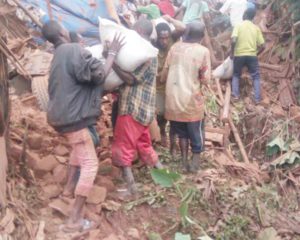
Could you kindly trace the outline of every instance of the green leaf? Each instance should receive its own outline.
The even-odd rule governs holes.
[[[177,173],[169,171],[170,170],[164,169],[152,169],[151,171],[151,175],[154,182],[160,186],[168,188],[173,186],[175,182],[177,182],[181,177],[181,175]]]
[[[179,232],[178,231],[175,235],[175,240],[191,240],[191,236],[188,234],[183,234]]]
[[[299,163],[300,159],[300,155],[297,152],[293,151],[289,151],[278,158],[271,163],[272,166],[275,167],[280,167],[286,164],[290,165],[294,164]]]
[[[271,142],[267,144],[267,155],[270,156],[271,156],[278,153],[279,152],[286,151],[288,150],[287,145],[282,138],[277,136],[276,138],[271,141]]]
[[[278,146],[268,147],[267,145],[267,151],[266,152],[267,156],[271,156],[275,155],[280,152],[280,150]]]
[[[199,237],[198,240],[214,240],[208,236],[201,236],[203,237]]]
[[[151,240],[162,240],[162,236],[161,238],[160,234],[153,232],[152,232],[148,234],[148,239]]]
[[[188,209],[189,207],[187,202],[182,202],[179,208],[179,213],[182,219],[186,219],[186,218],[188,215]]]

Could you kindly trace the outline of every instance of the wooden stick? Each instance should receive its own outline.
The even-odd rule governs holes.
[[[48,13],[50,20],[53,20],[53,16],[52,11],[50,0],[46,0],[47,4]]]
[[[30,96],[29,96],[21,100],[22,103],[25,103],[32,100],[35,100],[37,98],[33,95],[32,95]]]
[[[109,0],[105,0],[106,5],[109,15],[114,19],[120,24],[121,22],[116,11],[113,1]]]
[[[0,51],[4,52],[3,53],[11,62],[21,73],[26,78],[30,80],[31,78],[30,74],[24,69],[22,65],[17,58],[10,49],[8,49],[6,44],[0,37]]]
[[[6,185],[6,180],[7,172],[6,174],[8,161],[7,158],[6,140],[5,137],[0,137],[0,150],[1,154],[0,161],[1,166],[0,171],[0,203],[2,207],[5,207],[7,204],[6,188],[7,184]],[[1,122],[1,118],[0,120]]]
[[[15,4],[23,10],[26,15],[28,15],[28,17],[30,17],[33,22],[39,27],[42,28],[42,25],[40,21],[25,8],[21,3],[16,0],[12,0]]]
[[[205,141],[209,141],[219,143],[222,147],[224,144],[224,135],[219,133],[215,133],[207,132],[205,134]]]
[[[229,124],[231,128],[234,135],[236,141],[238,145],[241,152],[243,158],[246,163],[250,163],[249,159],[248,158],[247,154],[245,150],[245,148],[243,144],[237,129],[235,126],[231,117],[229,117]]]
[[[221,128],[217,128],[206,126],[205,127],[205,132],[217,133],[222,134],[223,134],[223,135],[227,133],[227,131],[225,129]]]
[[[278,71],[278,72],[282,71],[282,70],[281,66],[277,65],[274,65],[260,62],[259,65],[260,67],[271,70]]]
[[[220,79],[218,78],[215,79],[215,80],[217,87],[218,94],[221,101],[222,102],[224,102],[224,99],[220,83]]]
[[[231,94],[231,88],[230,83],[228,80],[226,83],[226,90],[225,99],[223,103],[224,103],[223,108],[223,113],[221,119],[223,123],[228,123],[229,121],[230,102]]]
[[[237,129],[234,124],[232,119],[231,116],[229,116],[229,125],[234,135],[236,141],[238,145],[241,152],[243,158],[246,163],[248,163],[250,162],[246,152],[245,149],[245,148],[242,142]],[[225,126],[229,126],[227,125],[228,123],[227,124],[226,122]],[[220,93],[221,95],[222,97],[222,92]],[[226,144],[226,139],[225,141],[225,146]],[[224,105],[224,102],[221,103]]]

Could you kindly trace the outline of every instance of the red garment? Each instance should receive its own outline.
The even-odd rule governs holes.
[[[149,130],[149,126],[145,126],[141,124],[136,121],[129,115],[120,115],[117,119],[114,134],[114,141],[112,145],[112,160],[115,165],[122,167],[131,166],[137,151],[140,159],[146,164],[150,166],[154,166],[158,161],[158,157],[152,146],[151,138]]]
[[[175,15],[175,11],[174,7],[171,2],[170,0],[160,0],[162,1],[156,0],[152,0],[153,3],[158,5],[158,6],[160,10],[163,15],[168,15],[172,17],[176,16]]]

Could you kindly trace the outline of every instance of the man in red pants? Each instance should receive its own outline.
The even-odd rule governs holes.
[[[118,118],[117,119],[114,134],[114,141],[112,147],[112,156],[114,164],[122,168],[124,178],[127,184],[129,193],[134,194],[137,190],[134,182],[134,178],[132,173],[131,166],[137,152],[141,160],[148,165],[154,167],[162,167],[158,160],[158,157],[152,146],[149,127],[155,116],[155,107],[157,62],[157,58],[154,58],[144,64],[131,73],[125,72],[116,65],[112,66],[114,70],[125,83],[123,87],[120,89]],[[149,41],[153,28],[152,24],[149,20],[141,19],[134,25],[134,29],[143,37]]]

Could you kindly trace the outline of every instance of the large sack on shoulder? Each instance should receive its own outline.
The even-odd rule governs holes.
[[[233,74],[233,60],[228,57],[223,63],[214,70],[212,74],[214,78],[227,79],[228,79],[232,78]]]
[[[103,87],[105,91],[112,91],[116,89],[122,85],[124,83],[116,73],[112,70],[111,71],[105,80]]]
[[[103,59],[104,60],[102,55],[103,51],[103,45],[101,44],[96,44],[98,45],[94,45],[89,47],[85,47],[85,49],[89,51],[92,55],[93,57],[98,59],[101,60]]]
[[[154,48],[151,43],[142,38],[139,34],[132,30],[130,30],[107,19],[99,18],[99,28],[101,41],[103,42],[107,41],[112,42],[116,34],[122,33],[120,35],[125,37],[125,43],[124,45],[118,54],[116,62],[124,71],[132,72],[141,65],[151,59],[157,57],[158,53],[158,49]]]
[[[121,85],[124,83],[116,73],[115,73],[112,69],[107,77],[106,78],[103,87],[105,91],[112,91],[116,89]],[[84,48],[90,52],[91,52],[92,56],[104,62],[105,64],[105,60],[102,55],[103,51],[103,46],[100,44],[89,47]]]
[[[166,23],[170,28],[172,32],[176,30],[174,25],[165,20],[164,18],[160,17],[161,18],[154,19],[153,22],[155,26],[156,26],[161,23]]]

